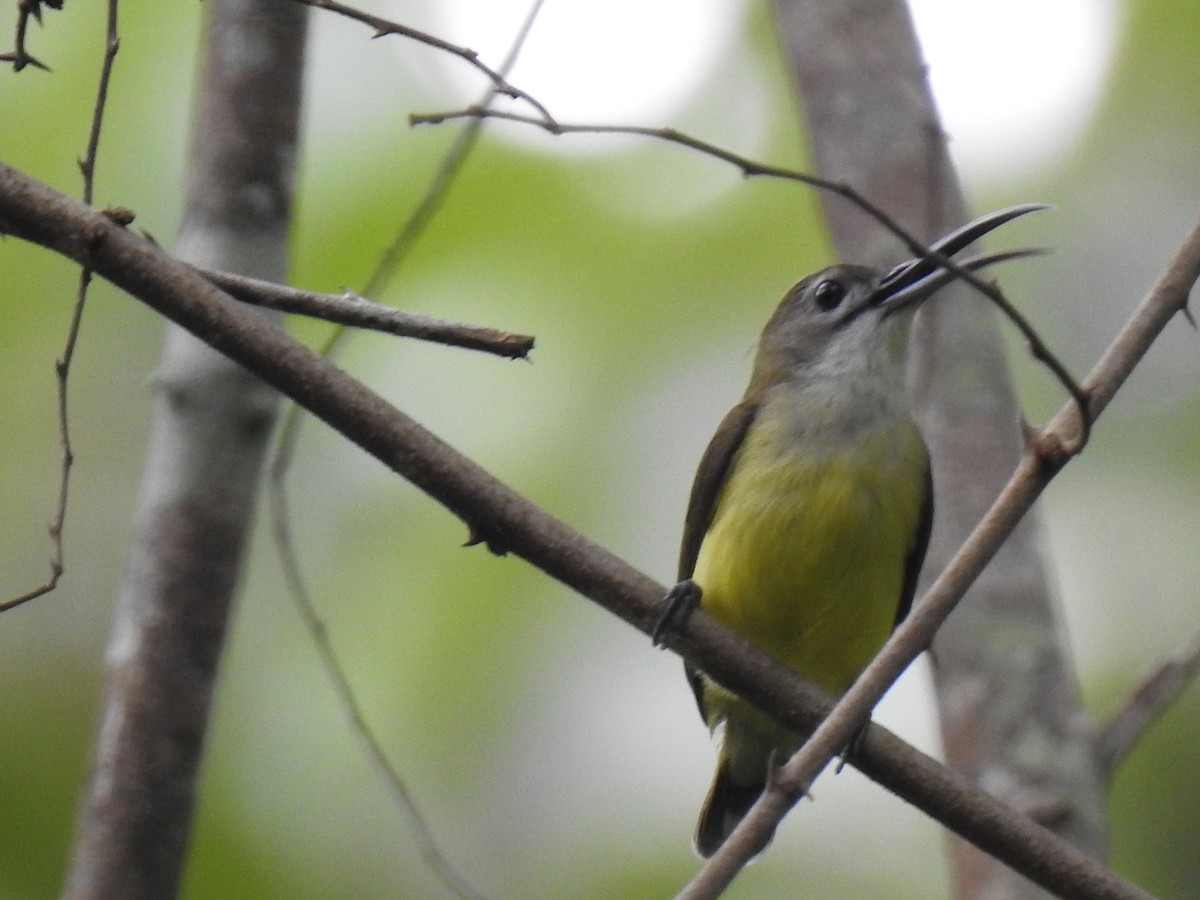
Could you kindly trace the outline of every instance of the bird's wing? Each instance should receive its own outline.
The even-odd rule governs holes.
[[[933,486],[930,466],[927,460],[924,473],[924,497],[912,543],[906,558],[901,593],[893,628],[899,625],[911,610],[919,574],[923,564],[929,542],[932,524],[933,510]]]
[[[730,470],[733,459],[741,445],[757,412],[757,404],[741,403],[731,409],[722,421],[701,458],[693,484],[685,517],[678,572],[679,581],[684,582],[692,577],[703,539],[712,521],[720,494]],[[707,722],[704,698],[704,686],[699,670],[685,660],[685,672],[703,719]]]
[[[730,469],[732,461],[757,413],[757,404],[739,403],[725,416],[702,456],[694,480],[685,517],[677,577],[682,581],[692,577],[703,539],[711,523],[720,493]]]

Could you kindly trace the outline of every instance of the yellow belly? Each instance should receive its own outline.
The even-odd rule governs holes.
[[[891,632],[901,595],[906,558],[911,548],[924,499],[926,452],[915,427],[906,422],[857,439],[849,452],[800,455],[771,435],[751,431],[738,454],[699,554],[693,580],[702,588],[701,607],[828,690],[839,694],[850,684]]]

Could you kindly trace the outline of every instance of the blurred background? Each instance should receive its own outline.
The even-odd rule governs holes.
[[[682,149],[626,138],[549,137],[525,128],[489,126],[444,207],[382,299],[403,308],[536,334],[532,365],[372,335],[354,336],[341,362],[411,415],[547,509],[664,583],[672,577],[687,489],[706,439],[743,388],[756,335],[780,295],[801,275],[832,262],[808,188],[756,179]],[[290,483],[302,564],[365,710],[455,869],[489,897],[633,898],[670,896],[697,868],[689,840],[714,756],[674,656],[520,561],[462,547],[466,529],[437,505],[321,426],[308,425]],[[1031,200],[1056,208],[1005,229],[1003,242],[1045,244],[1054,255],[1005,268],[1004,288],[1079,377],[1088,370],[1196,220],[1200,195],[1200,6],[1165,0],[1069,0],[970,4],[922,0],[914,8],[937,93],[975,212]],[[223,668],[184,893],[188,898],[448,897],[421,858],[411,830],[350,730],[287,592],[263,515]],[[97,706],[103,653],[145,442],[162,323],[150,311],[104,284],[94,286],[70,390],[76,460],[66,534],[67,572],[57,592],[0,617],[0,899],[49,897],[59,891]],[[1052,484],[1041,509],[1087,706],[1103,718],[1155,662],[1194,636],[1200,619],[1200,337],[1181,320],[1173,323],[1102,420],[1087,451]],[[802,135],[780,62],[768,4],[746,0],[549,2],[512,77],[565,120],[670,125],[757,159],[803,168]],[[315,15],[292,281],[327,292],[360,285],[431,177],[458,126],[409,128],[408,113],[459,108],[487,86],[461,61],[327,15]],[[20,594],[45,578],[57,474],[54,362],[63,342],[78,273],[51,254],[12,239],[0,242],[1,495],[4,511],[0,594]],[[941,829],[850,771],[824,777],[728,897],[935,898],[946,895]],[[177,227],[201,4],[126,4],[95,199],[136,209],[138,225],[169,245]],[[1200,689],[1191,688],[1122,767],[1111,795],[1112,863],[1124,874],[1162,897],[1195,897],[1200,868]],[[55,71],[0,71],[0,158],[76,196],[102,46],[103,3],[50,12],[29,47]],[[364,2],[360,6],[501,58],[527,10],[523,2]],[[921,664],[890,693],[877,718],[931,753],[939,749]],[[1062,392],[1014,339],[1010,359],[1028,420],[1042,421],[1063,403]],[[315,345],[328,329],[293,321],[293,332]],[[11,8],[0,30],[11,41]]]

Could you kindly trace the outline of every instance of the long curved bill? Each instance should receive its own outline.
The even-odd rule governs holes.
[[[882,296],[877,293],[871,300],[876,305],[886,305],[885,314],[893,313],[913,303],[922,301],[959,277],[956,272],[946,269],[939,270],[907,286]],[[1043,255],[1049,252],[1044,248],[1019,248],[1011,250],[988,252],[956,261],[958,267],[972,272],[998,263],[1020,258]]]
[[[924,257],[919,257],[900,264],[884,277],[869,301],[869,305],[887,304],[891,308],[898,309],[911,303],[924,299],[957,277],[953,272],[940,267],[934,262]],[[930,249],[945,256],[950,257],[1000,226],[1021,216],[1050,207],[1044,204],[1031,203],[1005,208],[980,217],[941,238],[930,245]],[[1014,250],[985,253],[956,262],[962,268],[973,271],[1007,260],[1042,254],[1047,251],[1037,248],[1022,248]]]

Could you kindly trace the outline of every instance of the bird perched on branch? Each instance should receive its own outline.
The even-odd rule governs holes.
[[[885,274],[865,266],[837,265],[803,279],[786,294],[761,333],[751,379],[742,400],[724,418],[699,463],[686,513],[677,583],[659,627],[682,607],[698,603],[701,608],[834,695],[845,691],[909,610],[929,538],[933,509],[929,456],[905,396],[905,366],[911,321],[920,304],[957,276],[925,257],[916,257]],[[705,722],[713,730],[723,729],[715,778],[701,813],[695,839],[698,852],[707,858],[719,848],[765,788],[774,760],[783,761],[800,745],[801,739],[688,663],[685,670]],[[978,219],[931,245],[933,250],[949,258],[998,226],[1043,206],[1030,204],[1002,210]],[[970,271],[1036,251],[1020,250],[972,257],[957,264]]]

